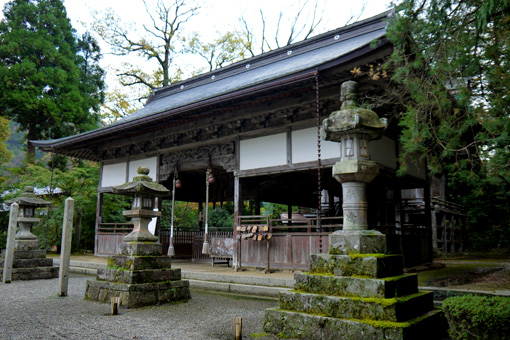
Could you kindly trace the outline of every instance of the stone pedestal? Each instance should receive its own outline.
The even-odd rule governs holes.
[[[417,274],[403,274],[403,263],[401,255],[389,255],[384,253],[386,247],[385,236],[375,231],[366,230],[357,232],[347,231],[330,234],[330,252],[326,254],[310,254],[310,272],[295,275],[295,287],[293,291],[279,293],[279,308],[265,310],[264,331],[285,337],[323,340],[344,339],[348,340],[387,339],[397,340],[440,339],[446,328],[439,309],[434,309],[432,292],[418,291]]]
[[[12,280],[24,280],[47,279],[58,278],[58,267],[53,267],[53,259],[46,258],[46,251],[37,249],[25,249],[27,250],[15,250],[14,253],[12,276]],[[0,280],[2,276],[4,264],[4,258],[0,259]],[[16,242],[16,249],[18,249],[19,243]],[[2,257],[4,257],[3,253]]]
[[[107,269],[98,269],[97,280],[88,280],[85,295],[85,299],[105,302],[109,302],[112,297],[120,297],[120,305],[130,308],[135,308],[150,305],[155,305],[190,299],[189,281],[181,280],[181,274],[180,269],[171,269],[171,258],[167,256],[162,256],[162,244],[151,242],[125,242],[121,242],[119,255],[109,257]]]

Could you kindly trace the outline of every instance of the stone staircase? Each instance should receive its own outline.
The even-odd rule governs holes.
[[[372,254],[357,254],[348,255],[314,254],[310,256],[310,272],[295,275],[295,290],[279,293],[279,308],[267,309],[263,328],[267,332],[290,338],[323,339],[348,339],[352,340],[381,339],[441,339],[446,328],[440,310],[433,308],[433,292],[418,291],[417,274],[403,274],[402,255]]]

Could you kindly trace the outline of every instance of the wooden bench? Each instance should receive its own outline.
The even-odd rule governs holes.
[[[228,267],[230,267],[230,263],[233,259],[233,252],[234,238],[213,238],[210,243],[210,254],[211,262],[212,266],[219,263],[226,263]]]
[[[234,260],[232,255],[224,255],[214,254],[210,254],[211,261],[213,268],[215,264],[224,263],[228,264],[227,265],[227,267],[230,267],[230,261]]]

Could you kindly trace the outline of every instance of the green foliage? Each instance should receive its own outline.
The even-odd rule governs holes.
[[[458,0],[402,0],[396,8],[396,14],[390,25],[388,37],[396,48],[384,68],[392,73],[391,80],[398,84],[392,98],[399,104],[399,112],[393,112],[398,118],[402,133],[400,139],[402,145],[400,174],[406,173],[408,156],[426,157],[430,172],[448,174],[451,199],[467,205],[471,229],[477,230],[488,229],[500,230],[499,235],[508,246],[510,206],[510,136],[510,77],[508,71],[510,51],[510,1]]]
[[[194,228],[198,227],[198,206],[196,203],[176,201],[175,204],[174,227],[179,228]],[[161,229],[171,229],[171,200],[164,200],[162,204]]]
[[[198,204],[196,203],[176,201],[175,206],[174,227],[182,229],[192,229],[198,227]],[[233,206],[232,202],[227,202],[223,208],[216,207],[214,210],[211,203],[208,212],[208,224],[210,228],[223,228],[228,227],[233,228],[234,223],[233,210]],[[171,200],[165,200],[162,204],[161,229],[170,229],[171,225]]]
[[[0,117],[0,164],[4,164],[10,162],[13,156],[8,149],[6,143],[8,141],[10,134],[10,129],[9,120],[1,116]]]
[[[477,296],[467,295],[448,298],[443,303],[442,308],[448,321],[449,327],[449,334],[453,340],[483,339],[498,340],[510,339],[510,297],[489,296]]]
[[[202,41],[198,33],[195,31],[189,39],[183,38],[183,42],[187,43],[186,51],[192,54],[198,55],[204,59],[207,63],[208,67],[207,71],[212,71],[237,61],[245,59],[247,56],[243,40],[237,32],[228,32],[218,37],[212,43],[206,43]]]
[[[233,214],[226,209],[217,208],[209,211],[208,222],[209,227],[214,228],[234,228],[234,218]]]
[[[97,198],[97,189],[99,177],[99,164],[91,162],[85,162],[54,156],[53,161],[53,169],[47,164],[51,161],[48,156],[42,161],[35,164],[28,164],[22,168],[11,168],[12,182],[9,187],[4,188],[13,191],[3,199],[7,199],[19,195],[17,190],[29,185],[43,190],[47,193],[41,197],[52,202],[53,206],[46,211],[41,210],[39,216],[42,221],[34,226],[33,233],[40,238],[42,248],[46,248],[50,246],[60,244],[65,198],[70,197],[74,198],[73,250],[94,249],[95,217]],[[126,222],[126,218],[122,215],[122,211],[130,205],[129,201],[122,196],[112,195],[105,195],[103,220],[110,222]],[[0,227],[2,232],[8,223],[3,223]],[[4,221],[3,213],[0,217]]]
[[[102,71],[97,65],[99,50],[90,37],[85,36],[78,43],[64,6],[61,0],[14,0],[7,3],[4,10],[4,18],[0,23],[0,111],[19,124],[19,129],[27,131],[27,140],[58,138],[97,127],[99,121],[98,115],[93,112],[98,110],[102,97]],[[27,148],[28,158],[33,162],[35,150],[29,142]]]

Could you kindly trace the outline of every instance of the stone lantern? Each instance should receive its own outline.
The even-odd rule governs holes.
[[[368,142],[380,137],[387,124],[372,111],[357,107],[355,101],[357,86],[355,82],[349,81],[341,85],[342,108],[324,120],[321,132],[324,139],[341,143],[341,160],[333,166],[333,177],[342,184],[344,228],[329,235],[329,253],[310,254],[310,268],[308,272],[295,274],[295,291],[280,292],[278,308],[266,309],[264,331],[290,338],[307,338],[329,340],[341,338],[349,340],[360,339],[376,340],[381,339],[404,340],[442,338],[441,310],[433,308],[433,292],[420,292],[416,274],[403,274],[403,264],[402,255],[386,253],[386,235],[374,230],[368,230],[366,187],[378,174],[378,165],[369,159]]]
[[[26,186],[22,194],[18,197],[6,202],[9,205],[16,202],[19,206],[19,211],[18,224],[20,229],[15,238],[15,250],[39,250],[39,240],[31,231],[34,224],[40,222],[40,218],[35,218],[35,209],[41,207],[48,207],[52,205],[52,203],[37,197],[34,192],[34,188],[30,186]]]
[[[155,205],[155,198],[167,196],[171,193],[167,188],[160,184],[155,182],[148,176],[149,170],[147,167],[138,167],[138,176],[133,177],[133,181],[119,186],[112,187],[113,194],[132,195],[133,198],[131,210],[124,210],[123,216],[130,217],[134,227],[132,232],[123,238],[123,242],[157,242],[159,239],[148,231],[148,225],[152,218],[161,216],[161,212],[153,210]]]
[[[170,195],[170,191],[162,185],[151,180],[148,167],[139,167],[137,176],[130,182],[112,188],[113,194],[130,195],[134,196],[131,209],[123,212],[124,216],[130,217],[133,224],[133,231],[129,234],[124,236],[119,246],[118,255],[110,256],[108,260],[108,266],[104,269],[97,269],[97,280],[88,280],[85,295],[86,299],[106,302],[113,298],[120,298],[120,304],[129,308],[134,308],[149,305],[156,305],[190,298],[189,285],[188,281],[181,280],[181,269],[171,269],[171,257],[162,254],[162,245],[158,242],[158,238],[148,231],[148,225],[152,218],[161,216],[161,212],[153,210],[156,198]]]
[[[379,166],[369,158],[368,141],[380,138],[387,125],[386,120],[380,119],[376,113],[371,110],[358,107],[356,101],[358,85],[353,81],[349,81],[342,84],[341,89],[341,97],[342,105],[340,110],[334,112],[327,118],[323,122],[321,133],[323,139],[340,143],[341,153],[341,159],[333,167],[333,177],[342,184],[343,198],[343,231],[337,231],[330,236],[330,247],[334,248],[337,253],[345,254],[354,252],[359,253],[386,253],[386,240],[384,235],[377,231],[369,231],[367,211],[367,200],[366,185],[372,181],[379,173]]]
[[[20,196],[6,202],[7,206],[16,203],[19,205],[19,216],[17,220],[19,231],[15,236],[12,270],[12,280],[22,280],[45,279],[56,278],[58,275],[58,267],[53,267],[53,259],[46,257],[46,250],[39,248],[40,243],[38,238],[31,232],[33,225],[40,222],[40,219],[35,217],[35,208],[48,207],[53,203],[37,197],[32,186],[26,186],[23,192]],[[4,264],[4,260],[0,260],[0,267],[3,268]]]

